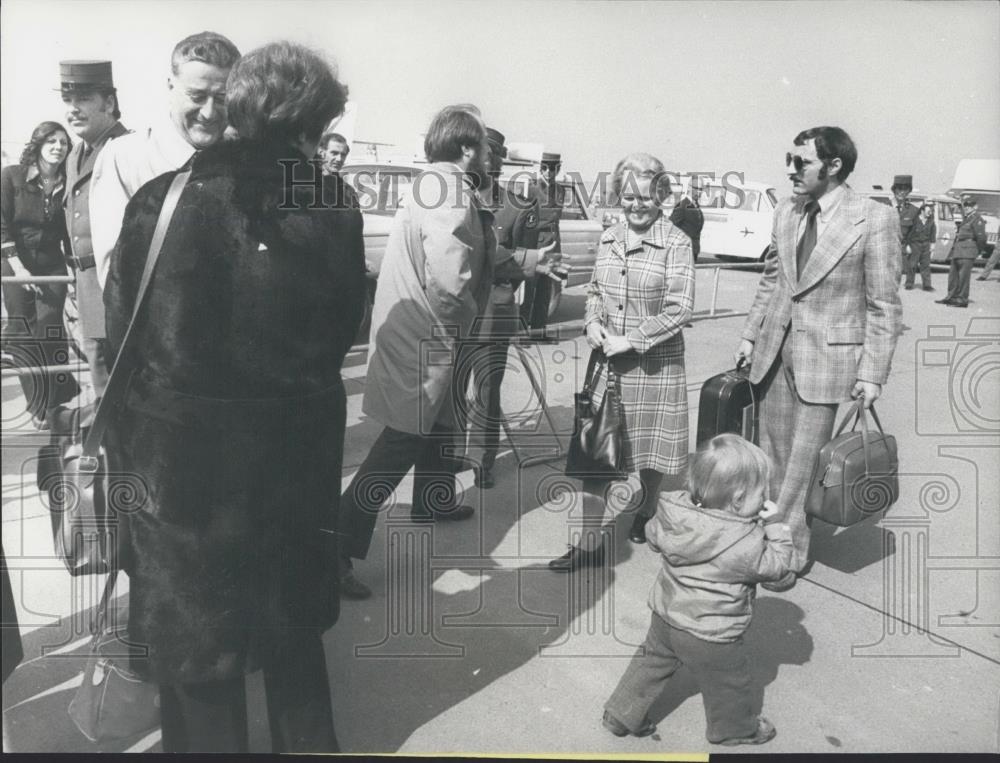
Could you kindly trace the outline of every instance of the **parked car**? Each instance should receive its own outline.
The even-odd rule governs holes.
[[[745,181],[739,185],[728,184],[717,180],[703,181],[699,204],[703,212],[705,221],[700,240],[702,254],[713,255],[720,259],[731,259],[763,261],[770,245],[774,211],[778,201],[776,189],[766,184],[752,181]]]
[[[358,193],[364,218],[364,230],[366,262],[371,282],[370,296],[374,296],[374,287],[384,254],[393,217],[411,187],[413,179],[428,166],[420,162],[382,162],[345,165],[341,175]],[[599,242],[603,229],[600,221],[594,219],[583,201],[584,195],[575,183],[565,180],[560,182],[564,190],[564,205],[560,222],[560,231],[563,261],[569,272],[567,280],[554,288],[550,306],[550,316],[558,307],[563,289],[590,281]],[[501,185],[511,182],[518,184],[527,182],[530,175],[520,164],[513,172],[501,176]]]

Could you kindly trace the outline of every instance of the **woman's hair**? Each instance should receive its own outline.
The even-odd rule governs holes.
[[[688,486],[693,501],[708,508],[725,509],[731,504],[736,493],[767,484],[770,475],[771,461],[762,449],[735,434],[722,434],[713,438],[691,458],[688,470]]]
[[[41,147],[48,139],[52,135],[58,132],[65,134],[70,148],[73,146],[67,131],[61,124],[53,121],[43,121],[33,131],[29,141],[22,152],[20,159],[20,164],[26,167],[33,165],[38,161]],[[61,166],[65,165],[65,156]]]
[[[303,135],[309,140],[318,140],[329,122],[343,112],[347,96],[346,88],[337,80],[335,69],[317,54],[300,45],[284,41],[269,44],[249,52],[235,63],[228,78],[227,89],[228,120],[241,138],[255,140],[280,140],[294,144]]]
[[[479,146],[485,138],[485,127],[479,114],[478,108],[471,104],[460,104],[445,107],[433,119],[424,140],[424,149],[428,162],[457,161],[462,158],[462,148],[468,146]]]
[[[614,170],[612,177],[612,188],[615,198],[620,199],[623,189],[634,186],[637,178],[650,178],[654,180],[653,189],[657,199],[661,202],[670,194],[671,189],[669,176],[660,160],[648,153],[636,152],[628,155],[619,161]]]

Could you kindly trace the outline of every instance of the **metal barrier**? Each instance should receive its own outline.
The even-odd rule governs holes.
[[[691,321],[698,321],[721,317],[735,317],[746,313],[727,313],[723,316],[717,316],[717,302],[721,270],[762,271],[763,263],[748,262],[737,262],[733,263],[703,263],[694,265],[696,270],[714,269],[711,302],[708,316],[694,316]],[[2,369],[2,378],[6,378],[34,373],[80,372],[85,366],[85,361],[79,363],[48,366],[29,366]],[[75,283],[75,276],[5,276],[1,277],[3,283],[16,285],[31,284]]]

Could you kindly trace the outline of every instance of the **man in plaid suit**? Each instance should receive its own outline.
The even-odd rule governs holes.
[[[898,294],[901,260],[899,219],[894,209],[857,195],[845,182],[856,163],[857,151],[848,133],[837,127],[819,127],[800,132],[786,156],[786,170],[793,184],[793,197],[782,201],[775,211],[772,238],[761,280],[736,355],[751,363],[750,380],[761,387],[761,445],[775,461],[770,492],[794,532],[793,572],[775,584],[764,584],[772,590],[786,590],[807,570],[810,530],[803,508],[818,451],[830,440],[839,403],[862,396],[867,408],[879,397],[889,374],[891,360],[901,326],[901,304]]]

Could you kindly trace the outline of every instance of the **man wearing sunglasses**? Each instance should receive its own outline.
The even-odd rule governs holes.
[[[975,261],[987,248],[986,222],[978,212],[976,199],[970,195],[962,195],[961,199],[963,219],[958,226],[948,258],[950,262],[947,297],[936,302],[952,307],[967,308],[972,268]]]
[[[816,455],[831,438],[838,404],[863,396],[865,408],[871,406],[885,385],[901,324],[901,307],[898,291],[901,268],[900,226],[896,210],[856,194],[845,182],[854,168],[858,153],[849,135],[838,127],[817,127],[799,133],[785,159],[794,196],[781,202],[775,211],[771,245],[736,356],[750,364],[750,380],[760,388],[760,444],[774,461],[769,490],[793,533],[792,572],[779,582],[761,584],[772,591],[788,590],[807,569],[810,533],[804,507]]]

